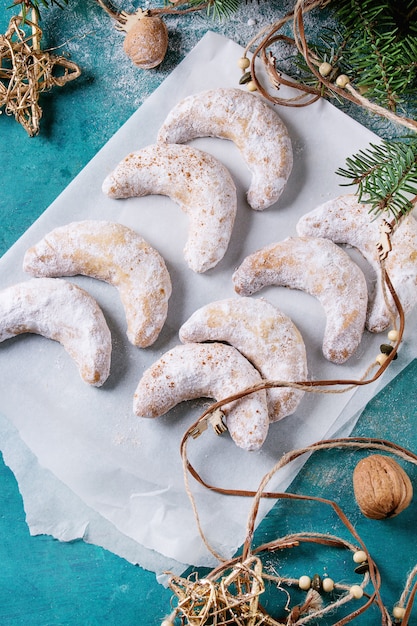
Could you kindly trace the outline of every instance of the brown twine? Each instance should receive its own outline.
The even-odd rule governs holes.
[[[3,107],[7,115],[14,115],[15,119],[24,127],[29,136],[34,136],[39,132],[42,110],[39,104],[39,94],[56,86],[62,86],[78,77],[81,72],[79,67],[73,62],[61,56],[57,56],[41,50],[40,43],[42,32],[36,21],[36,13],[33,12],[33,22],[20,16],[13,16],[10,21],[9,26],[5,34],[0,36],[0,108]],[[22,25],[29,27],[31,31],[28,36],[23,29]],[[54,73],[57,68],[63,69],[63,74],[58,75]]]
[[[372,449],[394,454],[417,466],[417,455],[391,441],[375,438],[344,438],[324,440],[285,454],[262,479],[257,490],[231,489],[212,485],[199,474],[188,459],[187,447],[190,436],[199,431],[199,426],[223,405],[260,390],[275,387],[290,387],[309,392],[328,393],[340,393],[356,386],[367,385],[378,380],[395,357],[404,332],[404,311],[383,263],[382,274],[385,285],[392,297],[399,319],[397,338],[389,355],[373,376],[367,377],[374,364],[367,368],[366,372],[359,380],[326,380],[293,382],[277,381],[267,381],[212,404],[188,430],[183,436],[180,447],[186,491],[192,507],[199,533],[206,547],[220,563],[208,576],[209,580],[216,581],[228,569],[239,566],[264,552],[270,552],[296,546],[301,540],[332,546],[342,545],[357,550],[356,546],[337,537],[315,533],[288,536],[255,548],[252,545],[260,503],[263,498],[308,501],[329,505],[367,556],[369,569],[369,580],[373,586],[373,593],[364,595],[366,602],[333,625],[343,626],[365,612],[375,602],[381,612],[381,625],[390,626],[392,621],[380,595],[381,577],[376,565],[355,528],[337,503],[321,497],[284,492],[274,492],[266,491],[267,484],[280,469],[304,455],[308,455],[317,451],[343,448],[359,450]],[[190,476],[210,491],[229,496],[250,497],[253,501],[247,522],[246,533],[241,556],[227,560],[212,547],[203,530],[195,499],[189,483]],[[311,611],[311,598],[301,607],[295,607],[285,621],[285,626],[300,626],[341,606],[352,599],[349,589],[345,588],[346,593],[325,607],[317,606]],[[411,582],[417,573],[417,567],[412,571],[399,603],[406,606],[401,626],[407,626],[417,589],[417,582]],[[252,621],[236,621],[212,622],[218,624],[235,623],[278,626],[284,624],[271,619],[258,603],[256,611],[251,617]],[[292,579],[277,578],[261,573],[265,579],[292,583]],[[184,609],[189,597],[184,589],[182,597],[183,602],[177,611]],[[188,582],[181,578],[181,583],[186,590]],[[204,624],[208,622],[189,621],[190,624]],[[231,608],[224,603],[221,608],[227,611]],[[362,582],[364,587],[368,578]]]
[[[411,612],[414,602],[417,591],[417,580],[413,581],[417,574],[417,564],[412,570],[408,576],[404,590],[400,597],[397,607],[405,608],[405,613],[402,619],[402,625],[407,626],[410,618]]]
[[[369,566],[369,577],[375,591],[368,596],[367,602],[334,625],[341,626],[348,623],[368,609],[373,603],[377,604],[380,610],[383,625],[389,625],[391,622],[380,595],[381,578],[377,567],[356,530],[337,503],[324,498],[286,492],[270,492],[265,490],[272,477],[281,469],[301,456],[322,450],[340,449],[365,450],[371,449],[393,454],[417,466],[417,455],[399,445],[383,439],[354,437],[319,441],[309,446],[287,453],[277,463],[263,478],[257,491],[227,489],[211,485],[202,478],[189,464],[185,450],[183,456],[186,490],[194,510],[199,531],[205,545],[222,563],[210,573],[209,577],[215,579],[227,569],[251,557],[265,552],[269,553],[298,545],[301,540],[331,546],[344,545],[355,551],[360,548],[366,553]],[[264,498],[277,500],[284,499],[316,502],[330,506],[357,542],[355,545],[333,536],[316,533],[293,534],[253,549],[252,544],[260,502]],[[247,524],[246,536],[241,556],[231,560],[224,559],[213,549],[206,538],[200,522],[193,494],[189,486],[187,469],[200,484],[213,491],[224,495],[235,496],[252,497],[253,501]],[[412,578],[417,574],[417,565],[411,575],[398,605],[406,604],[406,611],[402,622],[403,626],[408,626],[408,620],[417,589],[417,580],[410,591]],[[312,614],[294,622],[287,622],[299,626],[327,612],[338,608],[351,599],[348,594],[331,603],[325,608],[320,608]],[[279,580],[290,583],[295,581],[279,576]],[[406,596],[409,592],[407,603]]]
[[[396,341],[391,352],[383,363],[379,365],[375,374],[368,378],[367,374],[376,364],[369,365],[363,378],[354,380],[350,379],[313,380],[293,382],[283,381],[272,381],[266,380],[245,390],[240,391],[233,395],[215,402],[209,406],[195,422],[187,430],[180,443],[180,452],[183,462],[183,471],[185,484],[190,500],[199,531],[206,546],[219,561],[224,559],[207,543],[201,526],[198,510],[190,489],[188,479],[188,474],[192,475],[195,479],[208,489],[230,495],[236,495],[254,497],[255,493],[251,491],[239,490],[231,491],[215,487],[204,481],[194,468],[188,458],[187,453],[187,444],[189,439],[194,433],[202,432],[201,424],[206,422],[214,413],[224,405],[261,390],[270,388],[287,387],[301,390],[306,392],[327,393],[342,393],[359,386],[371,384],[380,378],[395,357],[403,336],[405,321],[403,309],[387,272],[385,270],[383,275],[386,286],[391,294],[399,316],[399,327]],[[342,389],[335,389],[338,385]],[[282,462],[287,457],[283,457]]]
[[[164,7],[150,8],[144,11],[145,14],[149,16],[166,15],[181,15],[200,11],[209,7],[213,2],[213,0],[209,0],[198,5],[183,9]],[[108,15],[117,21],[125,13],[113,6],[111,2],[103,0],[95,0],[99,5]],[[188,0],[170,0],[171,7],[176,7],[187,4]]]
[[[293,10],[289,12],[279,20],[261,30],[247,45],[245,49],[245,56],[258,41],[253,53],[250,65],[251,77],[259,92],[270,102],[284,106],[307,106],[326,94],[334,94],[393,122],[401,125],[413,131],[417,131],[417,121],[399,115],[371,101],[362,94],[350,82],[344,87],[339,87],[334,81],[337,70],[326,77],[320,73],[319,68],[321,62],[309,48],[306,38],[303,16],[314,9],[321,8],[329,4],[330,0],[297,0]],[[267,53],[272,44],[280,40],[295,46],[304,59],[310,70],[317,80],[319,86],[315,88],[295,79],[284,78],[281,73],[277,70],[275,60],[271,52]],[[261,60],[271,87],[278,91],[281,85],[289,86],[299,91],[301,95],[294,97],[281,97],[277,95],[273,95],[268,87],[264,87],[258,75],[256,64],[257,59]],[[292,20],[293,38],[276,34]]]
[[[260,602],[259,597],[266,589],[265,581],[284,591],[283,585],[290,587],[298,584],[298,579],[268,573],[263,570],[260,554],[297,547],[303,543],[319,544],[334,548],[347,549],[354,553],[359,549],[355,544],[335,536],[316,533],[295,533],[258,547],[247,558],[237,557],[217,567],[201,580],[192,574],[187,579],[177,576],[171,576],[169,585],[179,600],[177,606],[171,617],[171,621],[179,613],[186,617],[189,624],[201,625],[211,623],[220,624],[268,624],[272,626],[283,624],[283,619],[286,625],[300,626],[334,611],[352,600],[351,585],[334,582],[334,592],[331,602],[324,606],[322,597],[315,589],[309,589],[302,604],[289,608],[290,597],[285,608],[289,612],[286,617],[277,621],[266,613]],[[365,571],[360,585],[367,600],[365,607],[373,601],[374,594],[367,594],[364,590],[370,579],[369,571]],[[362,607],[354,611],[355,616],[366,610]],[[337,622],[338,626],[347,623],[345,618]],[[371,557],[368,563],[374,564]],[[379,576],[376,583],[380,584]]]

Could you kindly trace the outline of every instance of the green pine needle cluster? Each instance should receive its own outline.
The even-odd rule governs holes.
[[[337,27],[332,30],[324,29],[316,34],[316,41],[311,47],[320,60],[327,61],[341,73],[347,74],[355,86],[363,91],[368,99],[392,111],[396,111],[404,102],[413,102],[417,88],[417,0],[335,0],[332,4]],[[388,140],[379,145],[371,144],[368,151],[362,151],[346,160],[346,168],[339,169],[337,173],[351,180],[347,185],[356,185],[360,200],[370,205],[370,212],[378,216],[383,212],[391,215],[396,219],[412,210],[416,204],[417,190],[417,138],[411,137],[401,140]],[[332,97],[336,95],[331,92],[322,95]],[[307,67],[300,66],[305,75]]]
[[[415,0],[343,0],[335,5],[336,15],[341,24],[344,43],[342,56],[340,60],[341,70],[349,75],[357,87],[365,91],[368,98],[375,101],[389,109],[395,111],[398,105],[403,101],[403,97],[415,93],[417,86],[417,9]]]
[[[233,12],[237,11],[242,0],[210,0],[207,4],[207,0],[189,0],[189,6],[207,5],[207,14],[213,18],[221,19],[229,17]],[[63,8],[67,5],[69,0],[14,0],[12,7],[19,6],[24,17],[27,15],[29,10],[34,9],[37,13],[39,18],[41,8],[48,8],[54,5]]]
[[[217,19],[223,19],[228,17],[238,9],[240,4],[241,0],[212,0],[208,2],[207,9],[207,15],[212,18]],[[201,4],[205,4],[207,0],[189,0],[189,6],[197,6]]]
[[[14,0],[13,4],[10,8],[18,6],[22,14],[23,20],[25,20],[28,15],[29,11],[33,9],[36,13],[38,18],[40,18],[40,12],[41,8],[48,8],[54,5],[63,8],[68,4],[68,0]]]
[[[380,144],[370,144],[369,150],[363,150],[346,160],[346,168],[340,168],[336,173],[352,181],[347,185],[357,185],[359,200],[370,205],[370,211],[377,216],[384,212],[390,213],[396,220],[408,213],[414,208],[413,200],[417,195],[417,140],[413,138],[409,140],[385,141]]]

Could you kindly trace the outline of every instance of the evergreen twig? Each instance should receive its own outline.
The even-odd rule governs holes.
[[[417,194],[417,138],[409,141],[402,141],[396,140],[384,141],[380,144],[371,144],[367,150],[361,150],[355,155],[346,159],[346,168],[339,168],[336,173],[351,180],[347,185],[356,185],[358,189],[358,195],[359,201],[370,204],[370,211],[377,216],[384,212],[389,212],[397,220],[403,215],[407,214],[414,208]]]
[[[238,9],[241,0],[212,0],[207,3],[203,0],[189,0],[188,2],[190,6],[197,6],[201,4],[207,4],[207,15],[212,18],[219,19],[227,18]]]
[[[341,64],[341,70],[349,75],[358,87],[366,91],[367,97],[373,99],[394,112],[404,97],[414,93],[417,87],[417,41],[414,22],[411,11],[413,2],[408,0],[344,0],[336,4],[336,16],[345,30],[343,36],[347,43]]]
[[[49,8],[54,5],[62,9],[68,4],[68,0],[15,0],[10,8],[20,6],[21,13],[24,21],[30,10],[35,10],[38,20],[40,17],[40,11],[41,7],[45,8]]]

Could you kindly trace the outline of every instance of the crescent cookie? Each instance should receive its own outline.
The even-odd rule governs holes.
[[[242,297],[222,300],[210,303],[197,310],[180,328],[179,336],[182,343],[213,341],[220,341],[229,343],[242,353],[259,371],[263,379],[274,381],[300,382],[307,379],[307,365],[305,345],[299,332],[292,320],[281,312],[266,300]],[[294,412],[304,394],[302,391],[286,388],[267,389],[267,396],[270,422],[274,422]]]
[[[134,395],[133,409],[135,414],[142,417],[157,417],[163,415],[180,402],[192,399],[206,397],[219,401],[260,383],[262,379],[259,373],[240,352],[233,347],[218,343],[190,343],[183,345],[179,345],[168,351],[145,372],[140,380]],[[269,423],[267,403],[265,389],[226,404],[222,408],[231,437],[238,446],[246,450],[256,450],[261,447],[267,435]]]
[[[77,365],[82,379],[87,383],[94,386],[102,386],[109,374],[112,348],[110,331],[100,307],[91,295],[76,285],[64,280],[49,278],[39,278],[15,284],[0,291],[0,342],[24,333],[35,333],[61,343]]]
[[[251,183],[247,193],[248,204],[255,210],[263,210],[276,202],[282,193],[292,170],[293,160],[292,144],[286,127],[276,112],[260,97],[237,88],[219,88],[201,92],[187,97],[179,102],[169,113],[158,133],[158,141],[168,143],[184,143],[197,137],[216,137],[231,140],[239,150],[252,175]]]
[[[379,252],[377,244],[381,238],[381,229],[384,224],[383,218],[374,219],[370,214],[368,204],[358,202],[356,195],[349,194],[340,196],[321,205],[301,218],[297,225],[297,232],[302,235],[328,238],[336,243],[346,244],[357,248],[372,267],[376,275],[376,280],[369,298],[366,326],[371,332],[381,332],[392,324],[387,302],[394,308],[392,297],[388,291],[384,294],[382,269],[379,259]],[[392,249],[387,256],[385,267],[406,314],[417,304],[417,222],[411,214],[403,217],[391,235]]]
[[[127,322],[127,336],[132,344],[142,347],[147,347],[155,342],[165,322],[168,309],[168,301],[172,290],[170,277],[164,261],[160,254],[139,235],[135,231],[120,224],[104,221],[87,220],[71,223],[55,229],[50,232],[34,246],[28,249],[24,257],[23,269],[34,277],[46,276],[50,277],[84,275],[107,282],[117,288],[124,308]]]
[[[104,181],[102,189],[110,198],[123,198],[156,194],[168,196],[179,205],[189,219],[189,230],[184,252],[185,259],[191,269],[196,272],[204,272],[213,267],[222,259],[227,249],[231,236],[237,209],[236,187],[230,174],[226,167],[211,155],[190,146],[158,144],[148,146],[127,156]]]
[[[269,285],[276,285],[302,290],[317,298],[323,307],[326,315],[326,323],[322,347],[324,356],[333,363],[343,363],[354,353],[361,340],[365,323],[367,304],[367,286],[363,272],[347,253],[329,240],[305,237],[290,237],[282,241],[265,247],[247,257],[233,275],[233,281],[236,292],[243,296],[248,296]]]

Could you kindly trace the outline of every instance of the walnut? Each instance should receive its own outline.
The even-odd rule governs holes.
[[[355,498],[361,511],[367,518],[376,519],[383,519],[395,516],[408,507],[412,499],[413,493],[412,485],[408,476],[401,466],[392,458],[375,454],[367,457],[358,462],[353,473],[353,483]]]

